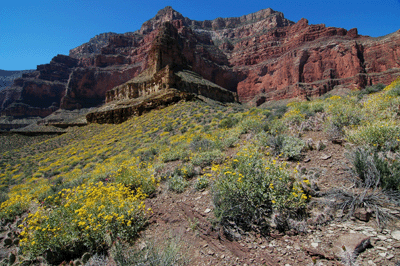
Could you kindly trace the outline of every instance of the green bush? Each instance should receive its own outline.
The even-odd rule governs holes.
[[[180,239],[172,239],[160,244],[150,241],[146,241],[144,249],[131,248],[123,244],[119,241],[116,241],[111,251],[111,256],[115,262],[119,265],[146,266],[171,266],[180,265],[184,266],[189,264],[189,260],[186,256],[186,254],[182,253],[181,248]]]
[[[202,176],[200,177],[196,180],[196,181],[194,185],[196,190],[202,190],[208,187],[209,185],[209,178],[208,180],[207,176]]]
[[[305,148],[305,142],[302,140],[296,137],[290,136],[285,136],[282,143],[282,148],[281,152],[282,156],[288,159],[293,160],[298,160],[300,159],[302,150]]]
[[[207,166],[212,164],[213,163],[217,163],[215,164],[221,163],[224,158],[224,154],[219,150],[211,150],[213,151],[208,151],[194,154],[192,158],[192,161],[193,165],[198,166]]]
[[[195,138],[194,141],[193,139],[189,145],[189,147],[193,152],[206,151],[212,150],[215,146],[215,144],[212,140],[199,138]]]
[[[375,93],[381,91],[385,88],[385,85],[383,84],[375,84],[377,85],[368,86],[363,90],[360,91],[357,97],[359,99],[363,98],[364,95],[369,95],[367,94]]]
[[[353,165],[352,170],[355,175],[361,179],[360,186],[365,187],[370,187],[379,186],[387,190],[400,190],[400,163],[398,159],[394,159],[396,160],[386,158],[383,154],[379,155],[377,151],[373,149],[368,149],[358,148],[350,154],[350,158]]]
[[[177,175],[181,176],[187,179],[191,178],[196,175],[196,173],[194,169],[194,167],[192,163],[186,163],[176,168],[174,174]]]
[[[136,238],[138,233],[144,226],[146,222],[146,214],[144,202],[145,196],[139,187],[136,194],[121,184],[106,184],[99,182],[80,186],[73,189],[65,189],[53,196],[46,198],[44,203],[46,207],[38,207],[37,211],[28,215],[22,225],[20,245],[23,252],[33,257],[45,254],[47,261],[51,264],[60,264],[63,260],[76,258],[86,252],[103,252],[109,248],[112,241],[118,238],[129,242]]]
[[[219,128],[220,128],[228,129],[233,127],[240,121],[237,118],[233,117],[226,117],[221,120],[219,124]]]
[[[286,158],[290,160],[296,160],[300,159],[302,150],[305,148],[305,142],[299,138],[287,135],[282,135],[274,136],[270,135],[267,141],[268,146],[271,148],[273,155],[277,156],[281,156]]]
[[[268,220],[273,210],[289,213],[295,213],[300,209],[304,208],[307,198],[300,186],[294,180],[285,165],[278,164],[275,160],[271,160],[265,161],[260,153],[254,151],[253,147],[238,153],[234,160],[226,166],[219,169],[213,169],[219,175],[212,188],[213,194],[213,200],[215,207],[214,212],[216,217],[220,223],[225,229],[234,227],[238,227],[244,230],[248,230],[256,228],[263,234],[269,230],[269,224]]]
[[[166,162],[174,161],[179,160],[187,161],[187,160],[189,156],[189,152],[186,146],[181,146],[183,145],[172,148],[173,149],[169,150],[165,151],[161,153],[160,152],[160,157],[161,161]]]
[[[395,122],[389,123],[382,121],[378,121],[347,131],[347,140],[355,144],[360,145],[367,145],[371,147],[376,147],[383,150],[388,146],[392,149],[398,149],[398,144],[400,141],[400,127]]]
[[[249,132],[253,132],[257,133],[263,130],[264,124],[259,119],[251,118],[247,118],[242,121],[241,121],[239,125],[241,130],[241,133],[244,134]]]
[[[176,175],[172,175],[168,180],[168,189],[177,193],[182,193],[188,185],[188,183],[182,176]]]

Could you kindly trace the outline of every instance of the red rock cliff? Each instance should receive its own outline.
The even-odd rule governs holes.
[[[349,30],[322,25],[309,25],[307,19],[302,19],[296,23],[287,20],[282,13],[267,9],[237,18],[220,18],[210,21],[195,21],[185,17],[170,7],[166,7],[158,12],[156,16],[143,24],[139,31],[122,34],[105,33],[92,38],[89,42],[71,50],[69,56],[57,56],[49,64],[38,66],[37,70],[16,80],[11,88],[0,91],[0,112],[4,113],[17,103],[25,105],[26,115],[30,115],[28,107],[41,108],[43,114],[48,113],[57,108],[71,109],[98,105],[103,102],[107,91],[130,80],[146,70],[154,72],[169,64],[190,70],[226,89],[237,92],[240,101],[245,102],[255,99],[259,103],[265,101],[309,95],[320,95],[329,91],[336,86],[345,86],[359,88],[378,83],[389,83],[400,74],[400,31],[378,38],[358,35],[356,28]]]

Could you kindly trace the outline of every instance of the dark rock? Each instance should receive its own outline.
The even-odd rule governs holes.
[[[16,259],[16,255],[14,253],[10,253],[8,257],[8,264],[11,265],[15,263]]]
[[[7,239],[6,237],[3,241],[4,246],[11,246],[13,242],[12,239],[7,237]]]
[[[368,222],[372,216],[372,211],[368,210],[367,210],[360,208],[355,211],[353,215],[354,217],[361,221]]]

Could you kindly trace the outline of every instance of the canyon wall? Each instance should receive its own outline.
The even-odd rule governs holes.
[[[297,97],[319,96],[338,86],[353,88],[360,88],[379,83],[388,84],[400,74],[400,31],[378,38],[359,35],[356,28],[348,30],[321,25],[310,25],[306,19],[302,19],[295,23],[285,18],[283,14],[268,8],[255,13],[236,18],[220,18],[204,21],[195,21],[185,17],[170,7],[166,7],[158,12],[155,17],[144,23],[139,31],[122,34],[110,33],[100,34],[84,44],[71,50],[69,56],[57,55],[49,64],[39,65],[35,71],[15,80],[11,87],[0,91],[0,113],[27,116],[37,115],[46,116],[58,108],[69,109],[97,106],[105,102],[107,92],[141,75],[153,75],[168,65],[176,71],[187,70],[196,73],[205,79],[223,88],[237,93],[239,101],[260,104],[265,101]]]

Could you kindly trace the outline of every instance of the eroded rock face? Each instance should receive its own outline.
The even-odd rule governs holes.
[[[109,33],[100,34],[84,44],[71,50],[69,56],[58,55],[48,64],[38,66],[37,70],[16,80],[11,88],[0,91],[0,113],[10,112],[12,105],[18,103],[50,111],[54,108],[72,109],[99,105],[105,100],[106,92],[143,73],[153,74],[162,69],[167,65],[192,71],[204,78],[224,88],[238,93],[239,101],[252,103],[256,105],[266,101],[297,97],[318,96],[331,90],[336,86],[359,88],[378,83],[388,84],[400,74],[400,31],[378,38],[358,35],[357,29],[348,30],[321,25],[309,25],[305,18],[295,23],[285,18],[282,13],[267,9],[237,18],[218,18],[214,20],[195,21],[185,17],[170,7],[166,7],[158,12],[156,16],[143,24],[140,30],[123,34]],[[32,115],[27,107],[26,115]]]

